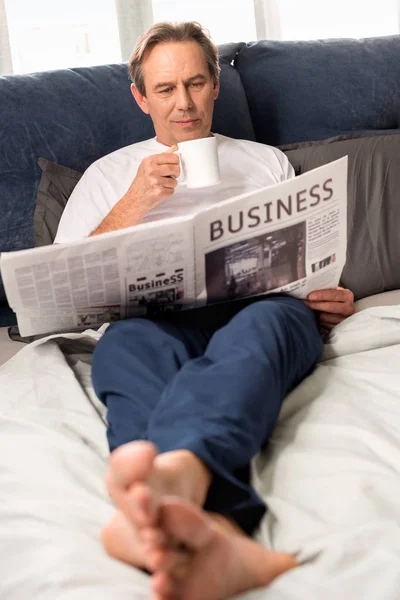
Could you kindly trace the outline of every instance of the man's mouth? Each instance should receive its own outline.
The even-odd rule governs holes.
[[[199,119],[187,119],[185,120],[179,120],[175,121],[176,124],[182,127],[188,127],[194,125],[198,123]]]

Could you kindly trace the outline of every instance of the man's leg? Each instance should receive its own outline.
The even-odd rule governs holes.
[[[156,449],[138,441],[146,438],[149,419],[158,402],[165,387],[185,362],[202,354],[212,334],[203,331],[140,319],[131,319],[110,326],[98,343],[94,353],[92,373],[93,384],[98,397],[107,405],[109,426],[107,433],[111,450],[117,449],[111,456],[107,484],[112,498],[120,509],[102,532],[104,546],[115,557],[140,567],[146,566],[143,545],[138,531],[143,524],[137,506],[146,494],[144,482],[161,496],[166,493],[178,495],[202,506],[210,483],[210,473],[196,456],[185,450],[157,455]],[[125,445],[133,440],[137,440],[131,449]]]
[[[186,362],[166,387],[150,418],[147,437],[162,453],[185,448],[200,458],[213,474],[205,508],[228,516],[238,523],[245,532],[251,534],[259,523],[266,508],[249,484],[249,463],[269,436],[276,422],[284,396],[310,372],[323,348],[314,313],[297,299],[281,296],[255,302],[243,309],[224,327],[214,333],[203,355]]]
[[[145,319],[128,319],[111,325],[99,341],[94,351],[92,371],[92,378],[94,389],[98,397],[108,407],[107,415],[109,426],[107,433],[110,451],[132,440],[142,440],[147,438],[147,429],[150,417],[158,403],[165,388],[186,361],[202,355],[212,335],[205,330],[198,330],[163,322],[155,322]]]
[[[104,346],[114,331],[107,332],[103,341],[103,355],[112,357],[112,364],[94,359],[94,380],[99,396],[107,401],[109,409],[111,448],[115,437],[122,443],[134,439],[149,439],[163,454],[157,459],[165,468],[172,467],[173,475],[187,480],[189,487],[204,464],[212,474],[212,483],[208,493],[206,508],[227,515],[236,521],[245,532],[251,534],[264,514],[266,508],[249,484],[249,463],[270,433],[276,421],[284,397],[312,368],[322,349],[314,313],[298,300],[283,296],[259,300],[243,309],[214,334],[202,356],[201,351],[206,344],[208,333],[199,341],[182,340],[187,330],[162,323],[132,320],[123,341],[129,352],[120,356],[121,336],[115,336],[115,343]],[[185,473],[194,456],[200,460],[189,476]],[[189,461],[183,460],[176,451],[189,450]],[[127,485],[135,481],[135,469],[132,465],[133,472],[126,477]],[[189,489],[190,495],[185,497],[193,501],[195,489]],[[174,457],[178,459],[172,465],[165,462]],[[207,476],[199,478],[207,486]],[[145,420],[138,411],[138,406],[145,414]],[[201,489],[197,499],[205,492]],[[104,377],[107,369],[112,372]],[[177,465],[183,466],[177,473]]]
[[[283,297],[258,302],[241,311],[228,326],[218,331],[210,342],[203,358],[193,359],[185,364],[167,387],[150,420],[148,436],[169,456],[172,450],[182,447],[190,449],[210,467],[214,475],[208,498],[209,507],[236,520],[245,531],[251,533],[263,514],[264,506],[248,485],[247,468],[243,466],[257,451],[273,427],[284,395],[302,379],[312,367],[322,348],[313,313],[298,301]],[[178,598],[194,600],[222,600],[235,593],[266,584],[278,575],[296,564],[292,557],[267,550],[243,537],[223,516],[215,520],[193,505],[171,505],[167,495],[158,503],[158,521],[148,522],[141,530],[141,540],[147,540],[145,547],[149,567],[154,573],[155,598],[163,600],[168,588]],[[114,557],[131,563],[126,546],[132,538],[129,526],[134,511],[128,505],[130,495],[120,488],[118,504],[127,518],[128,527],[110,525],[107,548]],[[120,464],[110,465],[118,478],[130,464],[135,463],[135,447],[124,446]],[[190,550],[182,555],[170,543],[171,536],[185,545]],[[205,578],[209,584],[205,592],[203,583]],[[152,486],[147,486],[148,500]],[[175,411],[176,403],[181,410]]]

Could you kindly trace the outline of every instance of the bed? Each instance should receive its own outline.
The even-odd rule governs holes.
[[[314,373],[286,399],[275,431],[266,449],[253,460],[253,482],[270,508],[256,536],[262,544],[297,554],[302,566],[277,579],[270,587],[249,593],[241,597],[281,600],[380,598],[397,600],[400,583],[400,368],[400,299],[397,291],[364,302],[364,307],[335,330]],[[82,333],[49,336],[19,348],[17,353],[0,367],[0,485],[2,491],[0,505],[0,597],[9,600],[79,600],[83,599],[146,600],[149,596],[149,576],[108,557],[101,547],[98,532],[114,511],[103,482],[108,454],[105,411],[91,388],[90,370],[92,351],[103,330]],[[364,308],[367,303],[381,306]]]

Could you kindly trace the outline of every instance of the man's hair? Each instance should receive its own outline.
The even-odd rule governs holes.
[[[144,78],[142,66],[146,51],[158,44],[170,42],[177,42],[196,41],[202,48],[209,70],[214,82],[218,80],[220,71],[218,52],[217,48],[210,36],[209,32],[196,22],[182,22],[178,23],[164,22],[155,24],[151,27],[139,37],[137,41],[128,63],[128,69],[129,75],[134,85],[143,96],[145,92]]]

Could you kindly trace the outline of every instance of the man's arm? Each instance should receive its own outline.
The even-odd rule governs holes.
[[[130,188],[123,198],[117,203],[94,231],[90,235],[91,236],[116,230],[135,225],[141,222],[148,210],[136,200],[132,193]]]
[[[149,156],[141,162],[136,176],[127,192],[123,197],[113,208],[100,224],[90,235],[91,236],[116,230],[135,225],[141,222],[145,215],[161,201],[173,194],[175,189],[180,172],[178,155],[172,154],[177,150],[177,146],[172,146],[167,152]]]

